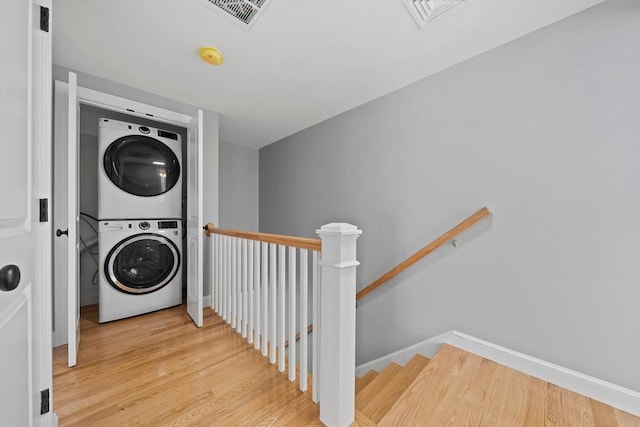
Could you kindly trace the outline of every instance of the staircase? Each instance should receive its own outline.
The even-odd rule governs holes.
[[[356,380],[356,418],[354,426],[520,426],[541,426],[545,425],[627,427],[640,426],[640,418],[591,399],[449,345],[444,345],[431,360],[417,354],[403,367],[391,362],[382,372],[371,371]]]
[[[404,366],[392,363],[381,372],[371,371],[354,382],[355,336],[355,302],[448,242],[456,243],[455,237],[491,214],[487,208],[482,208],[361,290],[355,293],[356,241],[361,232],[354,225],[339,223],[326,224],[318,230],[319,239],[220,229],[208,224],[205,231],[212,237],[213,271],[212,307],[217,314],[282,373],[288,372],[287,378],[298,386],[298,394],[308,394],[319,406],[306,402],[312,410],[319,410],[319,418],[297,425],[362,426],[546,426],[640,426],[639,418],[591,399],[449,345],[443,345],[431,360],[418,354]],[[312,346],[307,340],[310,319],[313,325]],[[310,373],[316,377],[312,387],[307,380]],[[298,338],[298,345],[287,346]],[[280,424],[276,416],[273,424]]]

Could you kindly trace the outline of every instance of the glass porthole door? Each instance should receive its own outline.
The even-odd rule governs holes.
[[[149,234],[139,234],[122,241],[111,250],[105,262],[105,274],[110,284],[118,291],[133,294],[144,294],[156,291],[167,285],[174,277],[178,269],[180,261],[178,250],[172,242],[161,235]]]
[[[142,135],[130,135],[119,138],[110,144],[104,154],[103,163],[104,169],[111,182],[127,193],[138,196],[145,197],[157,196],[165,193],[173,188],[178,181],[180,174],[180,166],[179,161],[174,152],[165,144],[151,137]]]

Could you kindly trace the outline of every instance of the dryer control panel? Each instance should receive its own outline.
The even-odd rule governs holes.
[[[178,227],[178,221],[173,220],[171,221],[158,221],[158,229],[177,229]]]

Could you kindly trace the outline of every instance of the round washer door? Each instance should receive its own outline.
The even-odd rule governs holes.
[[[139,135],[129,135],[117,139],[108,146],[103,157],[104,170],[111,182],[124,191],[137,196],[148,197],[160,195],[172,189],[178,181],[180,174],[180,165],[178,159],[169,146],[149,136]]]
[[[110,251],[105,260],[104,271],[108,281],[116,290],[131,294],[146,294],[159,290],[168,284],[175,276],[180,264],[180,256],[176,245],[164,236],[151,233],[135,235],[121,241]]]

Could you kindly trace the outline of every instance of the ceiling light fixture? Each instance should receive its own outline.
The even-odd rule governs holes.
[[[211,46],[205,46],[200,49],[199,53],[202,60],[212,65],[216,65],[217,66],[222,64],[224,60],[222,53],[216,48]]]

